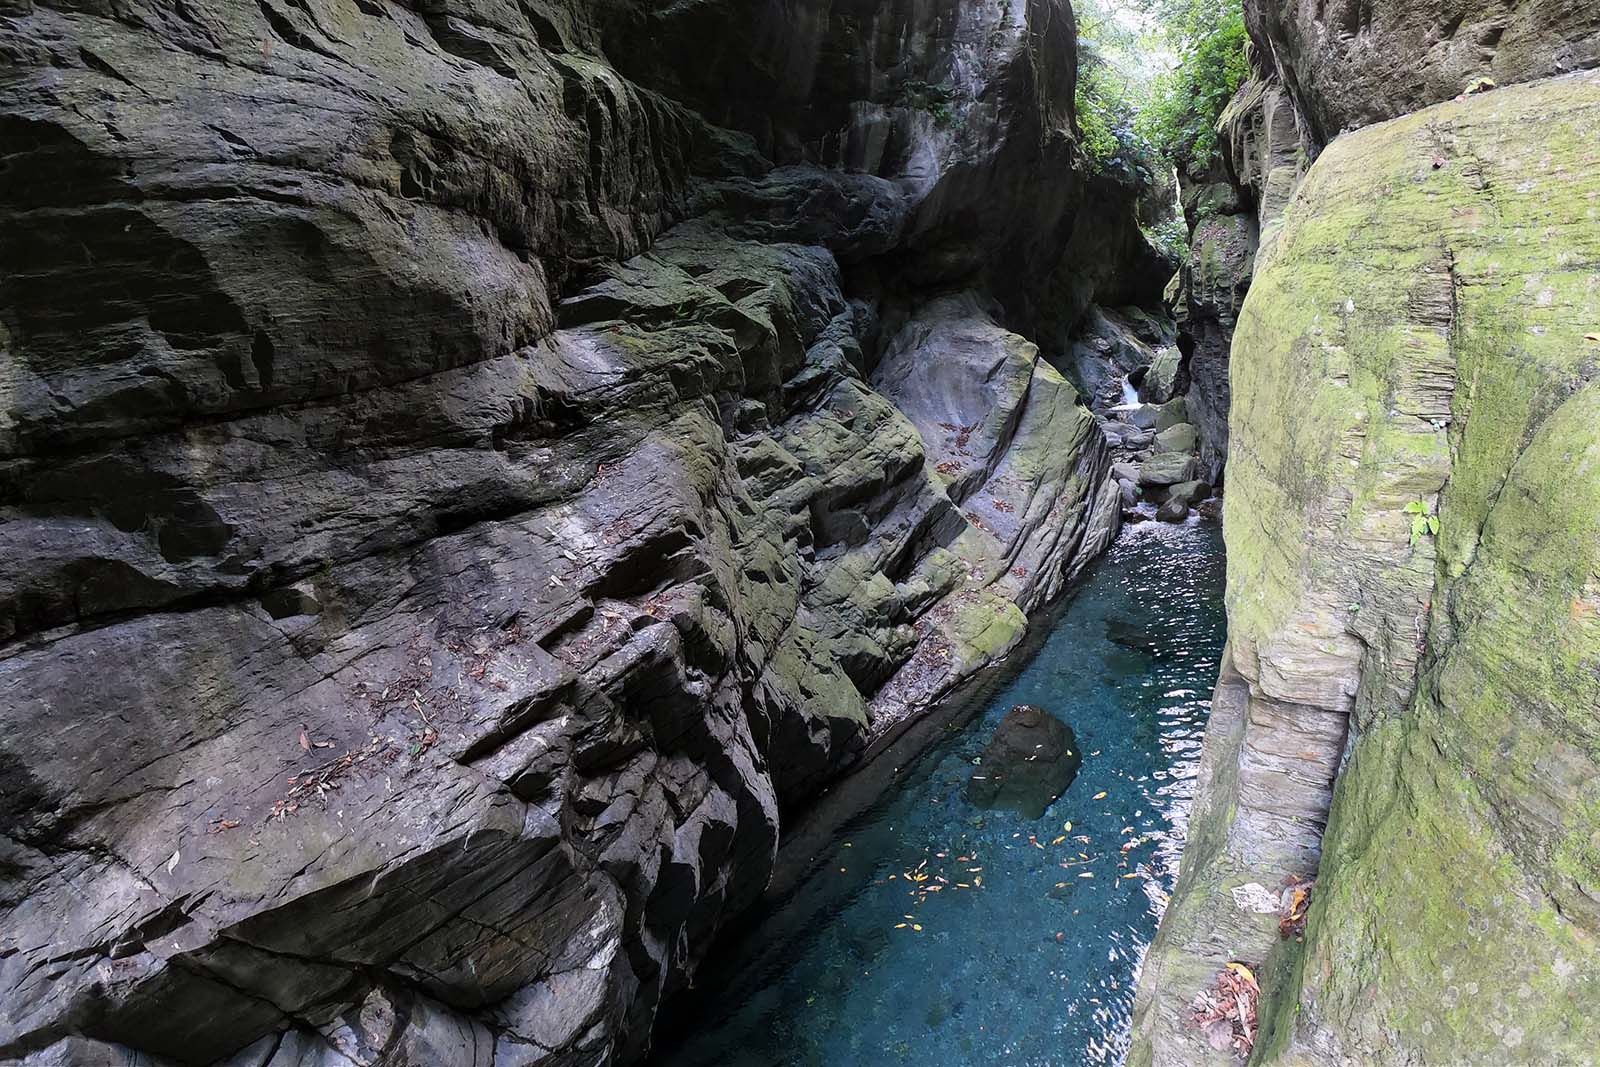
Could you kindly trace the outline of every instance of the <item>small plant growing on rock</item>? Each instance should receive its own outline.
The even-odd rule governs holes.
[[[1406,505],[1405,512],[1411,516],[1411,528],[1410,545],[1415,546],[1426,536],[1437,536],[1440,529],[1439,517],[1431,512],[1425,501],[1417,500]]]

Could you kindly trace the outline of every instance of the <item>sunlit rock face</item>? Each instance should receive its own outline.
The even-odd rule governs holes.
[[[1149,303],[1162,272],[1132,221],[1131,193],[1086,181],[1072,131],[1073,23],[1067,3],[673,4],[347,0],[90,4],[10,0],[0,11],[0,684],[5,709],[0,804],[0,1057],[32,1063],[560,1065],[638,1060],[662,998],[688,982],[719,928],[763,890],[784,821],[880,738],[1018,643],[1027,620],[1113,536],[1119,508],[1101,433],[1042,353],[1090,303]]]
[[[1225,109],[1219,123],[1220,157],[1214,165],[1180,176],[1191,235],[1191,256],[1173,296],[1189,370],[1191,407],[1202,438],[1202,461],[1213,478],[1220,477],[1228,455],[1229,349],[1259,245],[1269,244],[1297,186],[1321,148],[1340,134],[1467,94],[1600,66],[1600,8],[1590,3],[1553,0],[1508,5],[1494,0],[1249,0],[1243,5],[1253,46],[1253,74]]]

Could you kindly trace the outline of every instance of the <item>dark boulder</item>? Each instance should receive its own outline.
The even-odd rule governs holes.
[[[1183,522],[1188,518],[1190,511],[1189,505],[1180,499],[1168,499],[1159,506],[1156,517],[1159,521],[1174,524]]]
[[[1059,719],[1035,705],[1017,705],[1002,720],[967,785],[967,797],[972,803],[985,808],[1007,807],[1033,818],[1039,818],[1073,783],[1082,761],[1073,729]]]

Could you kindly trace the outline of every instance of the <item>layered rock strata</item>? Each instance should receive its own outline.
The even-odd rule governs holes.
[[[1049,339],[1093,301],[1125,303],[1147,290],[1153,258],[1132,222],[1132,192],[1090,188],[1072,135],[1073,25],[1066,2],[766,5],[354,0],[12,3],[0,5],[0,569],[0,851],[0,1058],[32,1064],[457,1065],[595,1064],[641,1057],[660,1000],[689,981],[720,927],[764,888],[783,823],[872,744],[1018,642],[1029,612],[1056,595],[1117,530],[1117,493],[1097,423],[1024,333]],[[755,34],[752,111],[706,101]]]

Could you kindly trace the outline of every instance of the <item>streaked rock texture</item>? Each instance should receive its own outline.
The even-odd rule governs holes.
[[[1252,37],[1268,54],[1318,143],[1326,143],[1343,131],[1402,115],[1470,91],[1487,81],[1502,86],[1600,66],[1600,9],[1582,0],[1532,0],[1508,3],[1502,0],[1250,0],[1245,9]]]
[[[1228,959],[1253,963],[1264,984],[1257,1064],[1589,1063],[1598,1047],[1600,873],[1594,788],[1600,744],[1600,222],[1600,75],[1588,72],[1475,95],[1335,139],[1311,169],[1258,268],[1234,338],[1232,439],[1226,509],[1231,657],[1219,684],[1181,881],[1142,976],[1133,1064],[1231,1063],[1188,1024],[1189,1003]],[[1251,909],[1252,886],[1275,893],[1285,875],[1318,876],[1304,942],[1279,941],[1278,916]],[[1438,517],[1439,534],[1412,534],[1417,513]]]
[[[1133,191],[1089,187],[1072,133],[1073,24],[1066,0],[792,5],[360,0],[11,1],[0,5],[0,764],[0,1058],[32,1064],[575,1065],[639,1059],[660,1001],[690,980],[718,929],[765,886],[784,818],[899,724],[1017,644],[1027,619],[1114,535],[1120,508],[1100,430],[1025,334],[1050,342],[1091,303],[1147,299],[1154,258],[1133,224]],[[736,69],[742,89],[710,103]]]

